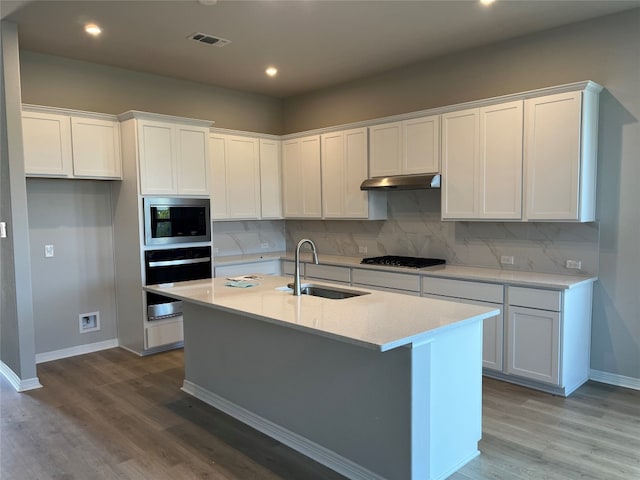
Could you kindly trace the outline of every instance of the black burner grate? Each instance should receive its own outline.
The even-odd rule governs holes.
[[[365,258],[360,262],[363,264],[396,266],[401,267],[422,268],[446,263],[446,261],[442,259],[422,258],[417,257],[397,256],[386,255],[385,256]]]

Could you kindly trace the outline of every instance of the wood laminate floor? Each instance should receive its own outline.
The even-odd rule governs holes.
[[[331,480],[343,477],[180,391],[183,375],[183,352],[178,350],[142,358],[118,348],[38,365],[38,376],[44,388],[18,394],[3,377],[0,382],[0,476],[1,480],[186,479],[239,480],[261,479]],[[485,378],[483,385],[483,438],[480,444],[481,455],[452,476],[449,480],[488,479],[548,479],[640,480],[640,392],[590,382],[566,399]]]

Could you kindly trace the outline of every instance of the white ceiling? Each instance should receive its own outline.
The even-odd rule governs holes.
[[[18,1],[0,0],[0,12],[3,18],[17,24],[22,49],[279,97],[295,95],[371,75],[445,54],[640,6],[640,0],[508,0],[498,0],[490,7],[484,7],[476,1],[378,0],[219,0],[208,6],[196,0],[170,1]],[[231,40],[231,44],[221,48],[204,45],[185,38],[197,31]],[[104,33],[98,38],[88,37],[81,28],[87,22],[99,23]],[[276,65],[281,73],[275,78],[265,77],[264,70],[269,65]]]

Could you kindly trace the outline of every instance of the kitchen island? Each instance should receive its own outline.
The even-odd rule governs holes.
[[[296,297],[286,287],[289,278],[266,276],[255,281],[257,285],[246,288],[229,287],[225,278],[144,287],[150,291],[184,301],[185,371],[183,390],[352,479],[444,479],[478,454],[477,444],[481,436],[481,381],[482,319],[498,314],[496,309],[377,291],[358,289],[364,295],[337,300],[304,295]]]

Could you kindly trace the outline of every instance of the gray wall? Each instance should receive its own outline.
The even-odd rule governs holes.
[[[34,312],[36,354],[44,353],[117,338],[114,272],[114,258],[111,198],[111,181],[44,179],[27,179],[27,185]],[[100,331],[81,333],[79,331],[79,314],[95,312],[100,312]],[[44,244],[54,244],[54,257],[44,258]]]
[[[22,98],[24,103],[36,104],[115,114],[130,110],[138,110],[214,121],[216,127],[274,134],[280,134],[282,130],[282,100],[261,95],[247,93],[102,65],[25,51],[21,51],[20,64],[22,71]]]
[[[464,52],[394,71],[372,78],[285,100],[285,132],[289,133],[384,116],[576,81],[591,79],[606,87],[600,98],[600,119],[597,212],[600,224],[599,281],[595,284],[591,369],[640,380],[640,218],[638,182],[640,178],[640,45],[640,9],[634,10],[524,37],[514,40]]]
[[[20,116],[20,83],[17,30],[15,24],[7,22],[0,22],[1,67],[0,77],[0,220],[7,222],[8,237],[0,240],[0,288],[1,293],[0,324],[0,360],[22,380],[36,379],[34,341],[34,330],[30,268],[28,245],[29,237],[27,218],[27,205],[24,175],[21,123]]]

